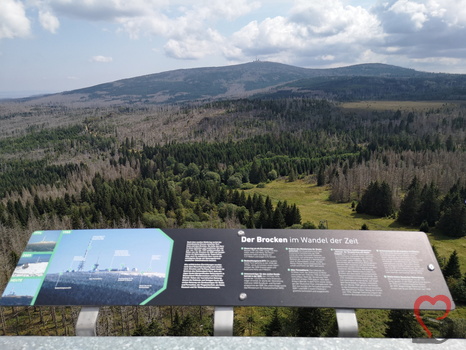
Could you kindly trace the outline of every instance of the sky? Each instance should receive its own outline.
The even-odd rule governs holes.
[[[211,0],[0,0],[0,97],[17,97],[40,93],[62,92],[126,78],[184,68],[232,65],[256,60],[271,61],[309,68],[331,68],[363,63],[385,63],[429,72],[466,73],[466,0]]]
[[[87,249],[87,254],[84,265],[84,272],[92,269],[95,263],[99,262],[99,269],[107,269],[126,267],[130,269],[137,268],[139,272],[156,272],[165,275],[168,265],[172,247],[172,240],[157,229],[122,229],[110,230],[74,230],[69,234],[64,234],[55,252],[47,273],[61,273],[67,270],[77,270],[79,265]]]

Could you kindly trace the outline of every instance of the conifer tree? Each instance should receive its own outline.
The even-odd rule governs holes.
[[[417,223],[421,223],[425,220],[430,227],[435,226],[435,223],[438,221],[440,212],[439,191],[438,187],[432,182],[428,187],[426,184],[420,194],[421,202],[417,215]]]
[[[389,185],[384,181],[381,185],[377,197],[376,204],[376,208],[375,214],[382,217],[385,216],[390,216],[393,212],[394,205],[393,204],[393,200],[392,191]]]
[[[321,166],[319,169],[317,176],[317,186],[324,186],[325,184],[325,177],[324,166]]]
[[[273,312],[272,318],[269,322],[264,325],[263,330],[266,336],[280,336],[282,331],[282,327],[280,319],[278,313],[278,308],[276,307]]]
[[[454,250],[450,256],[443,270],[443,274],[445,278],[446,279],[450,277],[456,279],[460,279],[462,274],[461,273],[459,259],[456,250]]]
[[[145,336],[146,334],[146,327],[144,325],[140,324],[139,324],[134,331],[133,330],[132,336]]]
[[[175,313],[175,315],[172,324],[168,329],[167,335],[170,336],[179,336],[183,335],[182,332],[182,323],[179,315],[177,310]]]
[[[245,205],[247,209],[251,210],[252,208],[254,211],[254,203],[252,198],[251,195],[248,195]],[[244,191],[243,192],[244,194]]]
[[[243,191],[241,191],[240,198],[239,196],[238,206],[246,206],[246,199],[245,192]]]
[[[297,307],[296,310],[296,336],[301,337],[318,337],[322,335],[326,328],[327,323],[326,318],[322,310],[318,308],[311,308]]]
[[[275,228],[282,229],[286,227],[286,223],[284,217],[282,213],[282,206],[278,205],[277,205],[274,211],[272,221],[272,227]]]
[[[382,182],[380,185],[377,181],[370,183],[368,187],[365,191],[361,199],[356,208],[357,213],[365,213],[370,215],[379,216],[390,216],[393,212],[393,205],[392,192],[390,186],[386,182]]]
[[[251,164],[251,169],[249,173],[249,179],[251,183],[256,184],[257,184],[266,180],[266,176],[264,171],[259,162],[255,159],[254,158],[252,165]]]
[[[400,209],[398,214],[398,218],[397,220],[401,223],[408,225],[414,225],[417,219],[420,205],[420,197],[421,193],[419,181],[418,181],[417,177],[414,177],[409,187],[407,192],[400,205]]]
[[[269,225],[269,220],[270,222],[269,216],[265,208],[265,207],[260,211],[259,215],[258,220],[255,225],[258,228],[271,228]]]
[[[418,338],[424,335],[423,331],[421,327],[415,318],[411,310],[390,310],[389,316],[389,320],[387,323],[387,327],[385,331],[385,337],[390,338]]]
[[[255,228],[254,217],[254,212],[252,208],[250,208],[249,210],[248,219],[247,217],[246,227],[251,229]]]
[[[442,213],[437,226],[443,233],[449,236],[462,237],[466,235],[466,205],[458,198],[445,209]]]
[[[294,167],[292,167],[289,173],[288,180],[288,182],[292,182],[296,181],[297,175],[296,176],[296,171]]]
[[[267,196],[265,201],[264,206],[267,212],[272,212],[273,208],[272,202],[269,196]]]

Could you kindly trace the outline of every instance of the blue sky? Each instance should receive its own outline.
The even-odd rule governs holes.
[[[84,271],[90,271],[97,261],[100,269],[128,267],[129,269],[137,268],[139,272],[150,272],[165,273],[169,262],[168,260],[171,253],[171,240],[157,229],[141,229],[137,230],[127,229],[109,230],[73,230],[71,234],[64,233],[49,266],[47,273],[60,273],[69,270],[78,269],[80,259],[84,256],[86,249],[88,250],[84,267]]]
[[[32,243],[36,243],[44,241],[49,242],[53,241],[53,243],[57,241],[61,233],[62,232],[57,230],[55,231],[37,231],[32,234],[27,244]]]
[[[182,68],[237,64],[259,59],[312,68],[336,67],[360,63],[379,62],[427,71],[439,72],[466,73],[466,0],[317,0],[193,0],[0,0],[0,96],[18,96],[44,92],[60,92],[125,78]]]

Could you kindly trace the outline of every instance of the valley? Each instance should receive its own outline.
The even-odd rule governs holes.
[[[32,232],[37,230],[88,229],[140,227],[180,228],[267,228],[381,230],[425,231],[436,249],[458,309],[450,315],[458,336],[464,337],[464,306],[466,302],[466,152],[466,104],[463,100],[463,75],[437,75],[383,65],[366,65],[323,71],[265,63],[253,63],[236,67],[180,71],[105,84],[55,95],[0,102],[0,261],[5,267],[0,275],[0,285],[3,290]],[[99,327],[103,335],[130,335],[157,320],[162,334],[170,334],[175,323],[184,324],[191,335],[208,335],[211,330],[210,308],[163,307],[159,308],[105,307]],[[57,306],[42,310],[14,307],[2,309],[3,334],[70,334],[77,312],[75,308]],[[265,325],[273,316],[286,323],[282,334],[297,335],[301,318],[321,318],[328,326],[335,320],[330,309],[314,315],[303,314],[301,310],[282,310],[275,316],[272,309],[238,309],[237,335],[265,335]],[[360,319],[366,336],[383,336],[387,327],[388,311],[368,312],[362,309]],[[411,92],[400,100],[380,99],[380,95],[395,96],[402,81]],[[459,276],[446,268],[455,250],[458,257]],[[240,84],[241,95],[228,95],[228,84]],[[437,86],[419,91],[414,87],[427,81]],[[318,335],[333,335],[333,327],[323,327]],[[456,93],[449,98],[442,99],[452,88],[453,80]],[[377,91],[370,89],[375,79],[379,83]],[[439,335],[446,331],[438,326],[435,331]],[[346,86],[343,94],[336,86]],[[161,100],[162,93],[171,97]],[[338,85],[343,78],[346,85]]]

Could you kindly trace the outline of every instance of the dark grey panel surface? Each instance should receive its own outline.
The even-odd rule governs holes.
[[[301,230],[168,229],[128,229],[124,230],[86,230],[64,231],[59,235],[54,231],[42,231],[42,234],[51,233],[56,243],[45,270],[38,276],[17,277],[25,271],[15,272],[0,301],[1,305],[11,305],[12,299],[19,305],[203,305],[228,306],[298,306],[344,308],[413,309],[417,299],[421,297],[421,308],[445,310],[449,306],[436,298],[440,295],[451,302],[451,296],[426,235],[421,232],[383,231]],[[68,260],[80,265],[80,269],[59,270],[58,264],[73,266]],[[34,263],[34,254],[44,254],[35,250],[22,260]],[[21,293],[22,284],[28,288],[37,292]],[[20,297],[29,293],[29,299]],[[455,308],[452,300],[450,307]]]

